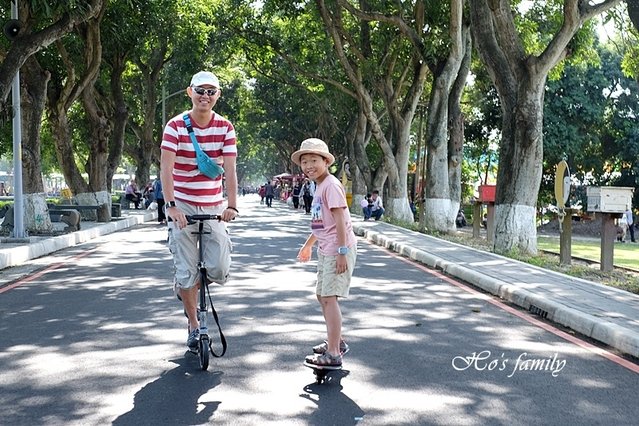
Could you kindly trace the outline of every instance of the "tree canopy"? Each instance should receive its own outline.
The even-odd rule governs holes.
[[[242,185],[254,185],[282,172],[298,172],[289,157],[305,137],[315,136],[325,139],[341,164],[350,162],[355,200],[373,189],[382,189],[391,219],[411,220],[409,174],[421,164],[416,196],[427,228],[447,232],[464,197],[463,189],[496,176],[498,187],[497,250],[534,250],[534,216],[537,206],[552,201],[548,191],[553,165],[565,157],[581,183],[637,185],[638,132],[636,128],[638,63],[637,40],[638,5],[617,0],[582,2],[575,0],[532,1],[468,0],[397,2],[332,0],[307,2],[265,1],[91,0],[62,2],[19,0],[20,31],[15,39],[0,41],[0,96],[4,121],[1,127],[0,152],[10,153],[10,110],[6,102],[13,76],[22,67],[23,105],[31,123],[43,123],[29,128],[30,176],[34,183],[43,171],[60,170],[75,192],[111,191],[111,178],[125,160],[133,166],[137,181],[146,181],[156,169],[164,121],[190,107],[187,98],[180,95],[194,72],[211,68],[222,80],[222,96],[216,109],[234,122],[238,136],[238,174]],[[603,20],[617,25],[619,36],[603,45],[597,41],[594,17],[605,12]],[[37,106],[37,90],[46,93],[46,104]],[[8,21],[11,8],[0,6],[0,16]],[[471,66],[471,27],[476,53]],[[26,186],[35,194],[43,191],[41,185]],[[424,112],[422,127],[417,124],[418,111]]]

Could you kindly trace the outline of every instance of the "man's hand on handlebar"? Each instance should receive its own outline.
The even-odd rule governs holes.
[[[238,213],[236,209],[228,208],[228,207],[222,212],[221,219],[222,221],[229,222],[235,219],[238,215]]]
[[[179,229],[181,229],[188,225],[196,223],[199,220],[215,220],[228,222],[235,219],[238,215],[236,210],[227,208],[221,215],[186,215],[177,207],[173,207],[167,210],[167,212],[170,221],[176,222]]]
[[[177,207],[172,207],[166,210],[167,216],[169,217],[169,221],[174,221],[177,225],[178,229],[181,229],[188,225],[188,222],[185,214]]]

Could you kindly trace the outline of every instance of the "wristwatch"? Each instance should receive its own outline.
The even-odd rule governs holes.
[[[338,254],[341,255],[345,255],[347,254],[349,249],[348,248],[347,246],[342,246],[338,248]]]
[[[166,208],[176,207],[176,202],[174,201],[168,201],[164,204],[166,204]]]

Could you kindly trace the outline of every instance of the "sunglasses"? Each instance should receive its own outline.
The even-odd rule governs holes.
[[[206,89],[201,87],[196,86],[192,86],[193,90],[196,94],[203,96],[202,95],[206,94],[209,96],[214,96],[217,92],[220,89],[214,88],[210,89]]]

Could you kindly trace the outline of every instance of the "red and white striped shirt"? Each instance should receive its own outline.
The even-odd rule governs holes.
[[[164,130],[161,148],[176,153],[173,171],[174,189],[174,195],[176,199],[196,206],[214,206],[223,202],[223,194],[222,175],[215,179],[211,179],[198,170],[195,151],[183,119],[185,112],[171,119],[167,124]],[[231,122],[213,111],[213,116],[210,122],[202,128],[191,118],[192,127],[200,147],[207,155],[219,165],[223,166],[223,158],[237,155],[235,130]]]

